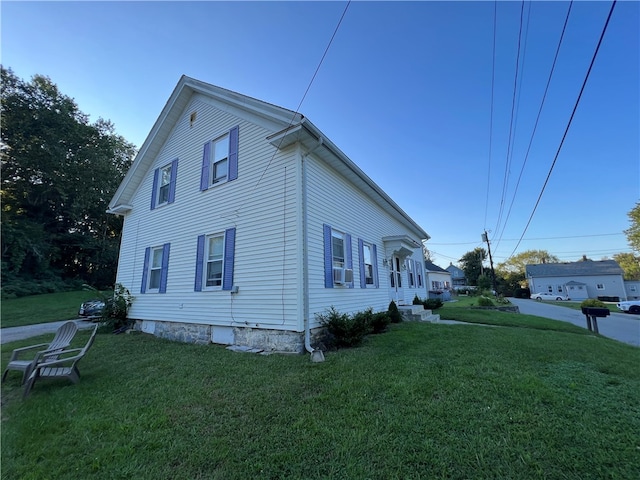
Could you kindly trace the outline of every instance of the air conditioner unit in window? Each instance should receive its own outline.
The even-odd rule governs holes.
[[[340,285],[347,284],[353,282],[353,269],[347,269],[339,267],[333,267],[333,279],[334,283]]]

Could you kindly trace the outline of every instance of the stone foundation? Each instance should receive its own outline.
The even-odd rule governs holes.
[[[232,327],[160,321],[135,320],[134,329],[166,339],[185,343],[204,344],[214,343],[239,346],[262,350],[266,352],[305,353],[304,337],[304,332],[300,332],[240,327]],[[322,329],[315,329],[311,332],[312,344]]]

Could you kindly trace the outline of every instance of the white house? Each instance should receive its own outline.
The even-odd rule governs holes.
[[[116,279],[136,297],[128,315],[141,330],[163,337],[192,342],[232,344],[282,351],[312,351],[311,335],[320,325],[315,315],[333,306],[341,312],[351,313],[371,307],[376,311],[387,310],[390,300],[409,305],[415,295],[426,297],[421,242],[430,236],[332,142],[303,115],[184,76],[179,81],[110,204],[110,212],[125,217]]]
[[[443,300],[448,300],[451,298],[452,280],[452,273],[440,267],[429,261],[425,261],[425,275],[427,287],[429,293],[429,297],[440,298]]]
[[[559,263],[548,263],[532,265],[526,265],[525,270],[531,293],[565,293],[573,300],[583,300],[589,298],[608,297],[613,298],[617,297],[621,300],[626,300],[627,295],[623,278],[623,271],[615,260],[587,261]]]

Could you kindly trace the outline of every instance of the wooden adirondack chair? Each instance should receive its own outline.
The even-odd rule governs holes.
[[[2,376],[2,382],[4,382],[7,376],[9,370],[18,370],[23,372],[22,385],[29,376],[34,366],[42,355],[47,354],[52,356],[69,346],[77,331],[77,327],[74,321],[68,321],[59,327],[53,339],[50,344],[44,343],[20,348],[13,350],[10,360]],[[27,359],[19,357],[32,350],[38,350],[33,357]]]
[[[75,385],[80,379],[80,373],[77,366],[79,362],[84,356],[93,343],[99,326],[96,324],[86,345],[81,348],[67,349],[50,356],[47,354],[42,355],[30,374],[28,379],[25,384],[23,398],[26,398],[30,392],[35,382],[39,378],[66,378],[72,381]],[[70,354],[75,354],[71,356],[66,356]]]

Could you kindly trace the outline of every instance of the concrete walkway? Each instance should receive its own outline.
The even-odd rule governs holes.
[[[640,315],[635,315],[619,312],[615,312],[616,306],[609,307],[611,311],[610,315],[606,317],[598,319],[598,323],[599,333],[603,336],[635,346],[640,348]],[[586,329],[587,327],[585,315],[578,310],[529,299],[525,299],[509,298],[511,303],[518,306],[520,313],[538,316],[571,323],[575,325]]]
[[[55,322],[29,325],[24,326],[4,328],[0,329],[0,344],[3,344],[36,336],[47,334],[54,334],[58,328],[68,320]],[[90,320],[78,319],[73,321],[75,322],[79,329],[86,329],[90,328],[94,325]]]

